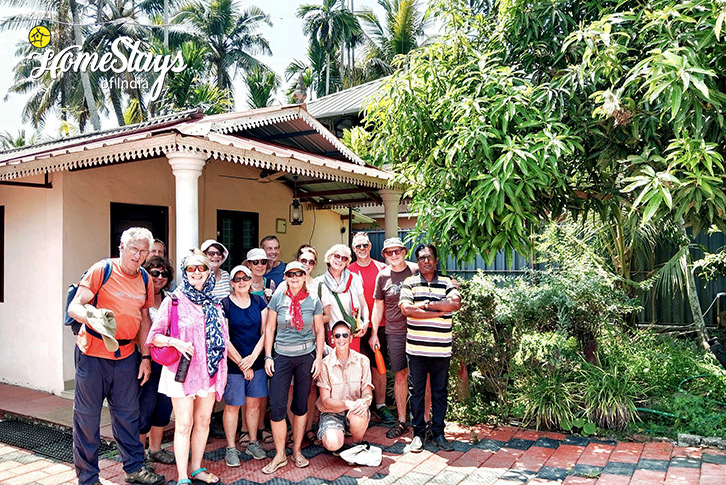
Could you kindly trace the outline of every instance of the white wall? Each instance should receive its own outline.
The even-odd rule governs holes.
[[[56,174],[50,177],[54,185],[53,189],[8,186],[0,185],[0,204],[5,206],[4,240],[5,244],[5,289],[4,302],[0,304],[0,341],[3,345],[0,355],[0,381],[37,389],[58,390],[62,379],[61,359],[62,349],[62,319],[63,307],[62,252],[63,248],[62,227],[62,178]],[[43,182],[42,177],[27,177],[24,182]]]

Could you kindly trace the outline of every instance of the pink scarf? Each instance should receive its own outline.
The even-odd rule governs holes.
[[[301,289],[296,295],[293,295],[288,287],[286,291],[286,294],[291,300],[289,311],[291,319],[291,327],[295,327],[299,332],[303,327],[303,319],[301,303],[309,294],[305,288]]]

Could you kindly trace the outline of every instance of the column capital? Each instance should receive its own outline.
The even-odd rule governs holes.
[[[182,173],[196,173],[197,176],[201,175],[204,166],[209,157],[208,155],[200,152],[176,151],[166,153],[166,156],[174,174],[176,175]]]
[[[381,198],[384,202],[388,202],[399,203],[402,195],[402,191],[393,189],[387,189],[380,189],[378,192]]]

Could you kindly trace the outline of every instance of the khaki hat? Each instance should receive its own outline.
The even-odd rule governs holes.
[[[202,252],[206,252],[206,250],[213,245],[218,246],[222,251],[222,263],[224,263],[228,257],[229,253],[228,249],[221,243],[217,241],[212,239],[208,239],[202,243],[200,248]]]
[[[380,254],[384,255],[385,250],[392,248],[401,248],[406,249],[406,248],[402,241],[399,237],[392,237],[384,240],[383,247]]]
[[[290,271],[299,270],[304,271],[302,272],[307,273],[305,267],[301,262],[297,261],[291,261],[286,265],[284,273],[286,274]]]
[[[99,334],[100,334],[106,348],[110,352],[117,352],[119,345],[115,337],[117,325],[113,311],[106,309],[99,309],[87,303],[84,307],[86,311],[86,315],[89,327]]]
[[[268,256],[264,250],[260,248],[253,248],[248,251],[246,257],[245,262],[252,260],[269,260]]]

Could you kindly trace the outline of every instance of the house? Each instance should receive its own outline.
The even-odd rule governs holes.
[[[58,393],[74,387],[73,334],[62,326],[66,290],[91,264],[103,258],[117,255],[121,231],[131,226],[145,226],[168,244],[168,253],[176,263],[190,249],[209,237],[223,242],[230,249],[229,267],[242,261],[247,250],[257,246],[262,235],[275,234],[281,242],[283,262],[292,259],[300,243],[310,243],[323,251],[336,242],[348,243],[348,222],[341,212],[350,214],[355,207],[385,205],[387,231],[394,235],[400,188],[389,185],[390,174],[364,163],[300,105],[295,105],[208,116],[196,110],[156,118],[139,124],[72,137],[0,153],[0,341],[5,342],[0,357],[0,381]],[[293,200],[305,207],[301,224],[291,224]]]

